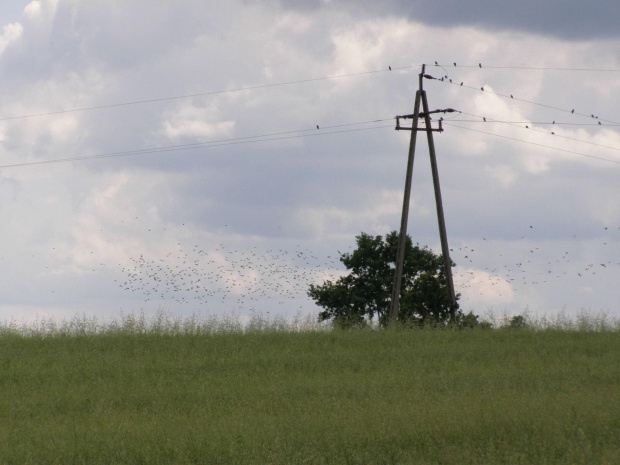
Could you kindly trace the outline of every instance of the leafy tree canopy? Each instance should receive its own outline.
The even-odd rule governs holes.
[[[377,318],[381,325],[387,325],[389,316],[398,242],[398,233],[394,231],[383,237],[362,233],[356,237],[357,249],[350,253],[342,253],[340,259],[350,273],[333,282],[329,280],[320,285],[311,285],[308,294],[316,303],[324,309],[319,315],[319,321],[332,319],[340,326],[362,326],[367,319]],[[406,242],[404,267],[401,287],[400,308],[398,316],[399,321],[422,325],[427,324],[445,324],[451,321],[451,299],[448,289],[441,255],[436,255],[426,247],[413,246],[411,239],[408,235]],[[456,317],[458,321],[465,322],[468,327],[471,321],[478,319],[473,314],[466,317],[458,310]]]

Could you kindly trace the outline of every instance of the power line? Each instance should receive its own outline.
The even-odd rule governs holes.
[[[454,118],[449,121],[476,123],[491,123],[514,124],[522,124],[543,125],[566,126],[577,126],[581,127],[588,126],[592,126],[598,128],[618,127],[620,124],[610,124],[600,125],[596,123],[577,123],[540,121],[511,121],[492,119],[488,119],[488,116],[486,121],[479,119],[462,119]],[[468,114],[469,113],[461,112],[464,114]],[[445,117],[443,121],[446,121]]]
[[[461,65],[453,63],[449,64],[440,64],[429,65],[429,66],[457,68],[469,68],[492,69],[522,70],[531,70],[554,71],[570,71],[593,72],[620,72],[620,69],[585,68],[575,68],[553,67],[538,67],[516,66],[495,66],[483,65],[482,63],[475,65]]]
[[[572,114],[594,119],[598,121],[609,123],[616,125],[620,125],[620,123],[616,121],[600,118],[592,114],[589,115],[575,111],[574,108],[569,110],[564,108],[561,108],[550,105],[532,101],[516,97],[512,94],[504,94],[489,90],[484,88],[484,86],[478,86],[476,87],[468,85],[463,82],[456,82],[449,78],[438,78],[431,76],[427,76],[427,78],[455,86],[483,92],[490,94],[499,96],[504,98],[522,102],[555,110],[570,114]]]
[[[498,123],[532,131],[535,132],[581,143],[595,146],[612,150],[620,151],[620,147],[617,147],[600,144],[566,136],[557,134],[552,131],[550,132],[541,130],[529,126],[537,123],[530,122],[509,122],[491,119],[483,116],[469,113],[461,111],[460,113],[470,116],[478,117],[484,123]],[[554,123],[545,123],[548,124],[554,125],[557,123],[553,122]],[[594,125],[597,127],[602,127],[598,125]],[[454,119],[449,121],[455,121]]]
[[[404,70],[417,67],[420,65],[411,65],[413,66],[393,67],[387,69],[375,70],[328,76],[298,80],[269,84],[263,84],[232,89],[220,90],[191,94],[134,101],[71,109],[40,113],[5,117],[0,118],[0,121],[4,121],[54,115],[77,112],[101,109],[106,109],[119,107],[166,101],[185,99],[196,97],[222,94],[267,88],[314,82],[350,77],[382,73],[393,71]]]
[[[579,152],[569,150],[533,142],[527,141],[520,139],[512,137],[488,132],[474,129],[454,124],[450,122],[444,121],[443,124],[451,126],[469,131],[480,133],[510,140],[523,143],[541,147],[555,150],[573,154],[590,158],[596,159],[613,163],[620,164],[620,161],[586,154]]]
[[[393,124],[370,127],[350,129],[345,129],[334,131],[326,131],[314,129],[305,129],[297,131],[292,131],[234,138],[217,140],[208,142],[149,148],[118,152],[64,158],[60,159],[44,160],[3,165],[0,165],[0,169],[5,168],[12,168],[29,166],[92,160],[108,158],[116,158],[137,155],[186,150],[193,149],[245,144],[308,137],[321,136],[386,128],[393,128]],[[357,123],[351,123],[324,127],[323,129],[330,129],[362,124],[367,124],[394,120],[390,118]],[[300,134],[298,133],[313,131],[315,133],[307,134]],[[286,135],[288,134],[298,134],[296,135]]]

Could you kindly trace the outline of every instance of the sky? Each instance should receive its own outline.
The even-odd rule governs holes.
[[[351,251],[360,232],[384,235],[399,228],[410,132],[394,130],[396,115],[411,114],[422,65],[432,78],[423,81],[431,109],[458,109],[444,116],[443,131],[434,133],[448,237],[461,309],[481,315],[574,315],[584,312],[620,317],[620,111],[620,4],[614,0],[586,4],[574,1],[472,2],[391,1],[295,1],[163,2],[106,0],[36,0],[2,2],[0,17],[0,321],[30,321],[43,318],[66,319],[79,315],[111,320],[125,314],[165,312],[177,316],[315,315],[320,310],[306,294],[308,286],[343,275],[340,253]],[[441,252],[426,138],[418,136],[408,230],[415,242]]]

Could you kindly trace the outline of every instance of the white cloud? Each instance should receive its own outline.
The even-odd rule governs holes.
[[[515,298],[514,291],[509,281],[501,276],[494,275],[482,270],[471,268],[456,267],[454,277],[455,285],[461,294],[462,303],[465,308],[471,305],[482,306],[492,306],[505,305],[513,302]]]
[[[518,172],[514,167],[507,165],[497,165],[495,166],[489,166],[485,167],[485,171],[490,174],[492,178],[496,180],[502,187],[508,187],[513,186],[518,177]]]
[[[27,17],[32,18],[38,18],[42,13],[42,2],[39,0],[35,0],[26,5],[26,6],[24,10],[24,13]]]
[[[36,21],[42,19],[47,12],[50,15],[47,17],[53,17],[57,9],[58,4],[58,0],[34,0],[25,6],[24,11],[24,15],[26,19],[32,20]]]
[[[206,108],[202,108],[191,106],[186,106],[177,111],[164,122],[162,131],[164,135],[170,139],[177,140],[184,138],[199,138],[212,139],[218,137],[229,137],[233,135],[235,126],[235,121],[224,121],[210,122],[208,121],[217,118],[218,111],[215,107]]]
[[[14,23],[3,26],[3,33],[0,37],[0,54],[13,42],[19,40],[23,33],[23,28],[21,24],[17,23]]]

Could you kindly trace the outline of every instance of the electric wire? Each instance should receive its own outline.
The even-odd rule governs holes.
[[[547,135],[551,135],[555,137],[590,145],[617,151],[620,151],[620,147],[617,147],[600,144],[558,134],[552,131],[550,132],[530,127],[530,125],[537,124],[532,122],[521,122],[521,123],[501,121],[501,120],[490,119],[484,116],[474,114],[460,111],[460,113],[470,116],[480,118],[481,121],[485,123],[496,123],[503,124],[521,129],[523,129]],[[555,122],[547,124],[556,124]],[[599,125],[595,125],[596,127],[600,127]]]
[[[552,67],[538,67],[516,66],[496,66],[482,65],[482,63],[475,65],[459,65],[454,63],[450,64],[444,64],[436,63],[438,64],[426,65],[431,66],[455,68],[469,68],[492,69],[524,70],[560,71],[571,71],[594,72],[620,72],[620,69],[583,68],[574,68]]]
[[[217,147],[231,145],[237,145],[309,137],[323,136],[327,135],[365,131],[377,129],[392,128],[394,124],[369,127],[349,129],[342,129],[334,131],[328,131],[313,129],[304,129],[296,131],[292,131],[234,138],[216,140],[207,142],[168,146],[98,154],[28,162],[0,165],[0,169],[52,164],[110,158],[116,158],[137,155],[187,150],[192,149]],[[329,129],[340,128],[355,125],[382,122],[394,119],[390,118],[357,123],[352,123],[330,126],[326,126],[322,129]],[[298,134],[301,132],[315,131],[315,133]]]
[[[578,112],[573,109],[569,109],[561,108],[546,104],[536,102],[514,96],[514,94],[505,94],[485,89],[484,86],[478,86],[476,87],[454,81],[452,79],[438,78],[430,76],[429,79],[455,86],[483,92],[501,97],[534,105],[570,114],[572,114],[594,119],[601,122],[610,123],[614,125],[620,125],[619,122],[598,117],[593,114],[588,115],[588,114]]]
[[[451,122],[445,122],[445,120],[443,124],[462,129],[483,134],[501,138],[536,146],[550,149],[568,153],[590,158],[606,161],[611,163],[620,164],[620,160],[616,160],[600,157],[566,149],[564,149],[547,145],[516,138],[480,130],[469,128],[455,124]]]
[[[214,95],[277,87],[335,79],[382,73],[394,71],[411,69],[421,65],[410,65],[412,66],[391,67],[387,69],[374,70],[312,78],[269,84],[263,84],[232,89],[218,90],[206,92],[176,96],[148,99],[86,107],[55,111],[5,117],[0,117],[0,121],[4,121],[46,116],[85,111],[120,107],[167,101],[185,99],[204,96]]]
[[[543,125],[566,126],[591,126],[599,128],[618,127],[620,124],[606,124],[603,126],[596,123],[579,123],[559,122],[555,121],[551,122],[547,121],[512,121],[500,120],[488,119],[488,116],[486,121],[479,119],[451,119],[451,121],[465,122],[472,123],[492,123],[515,124],[528,124]]]

